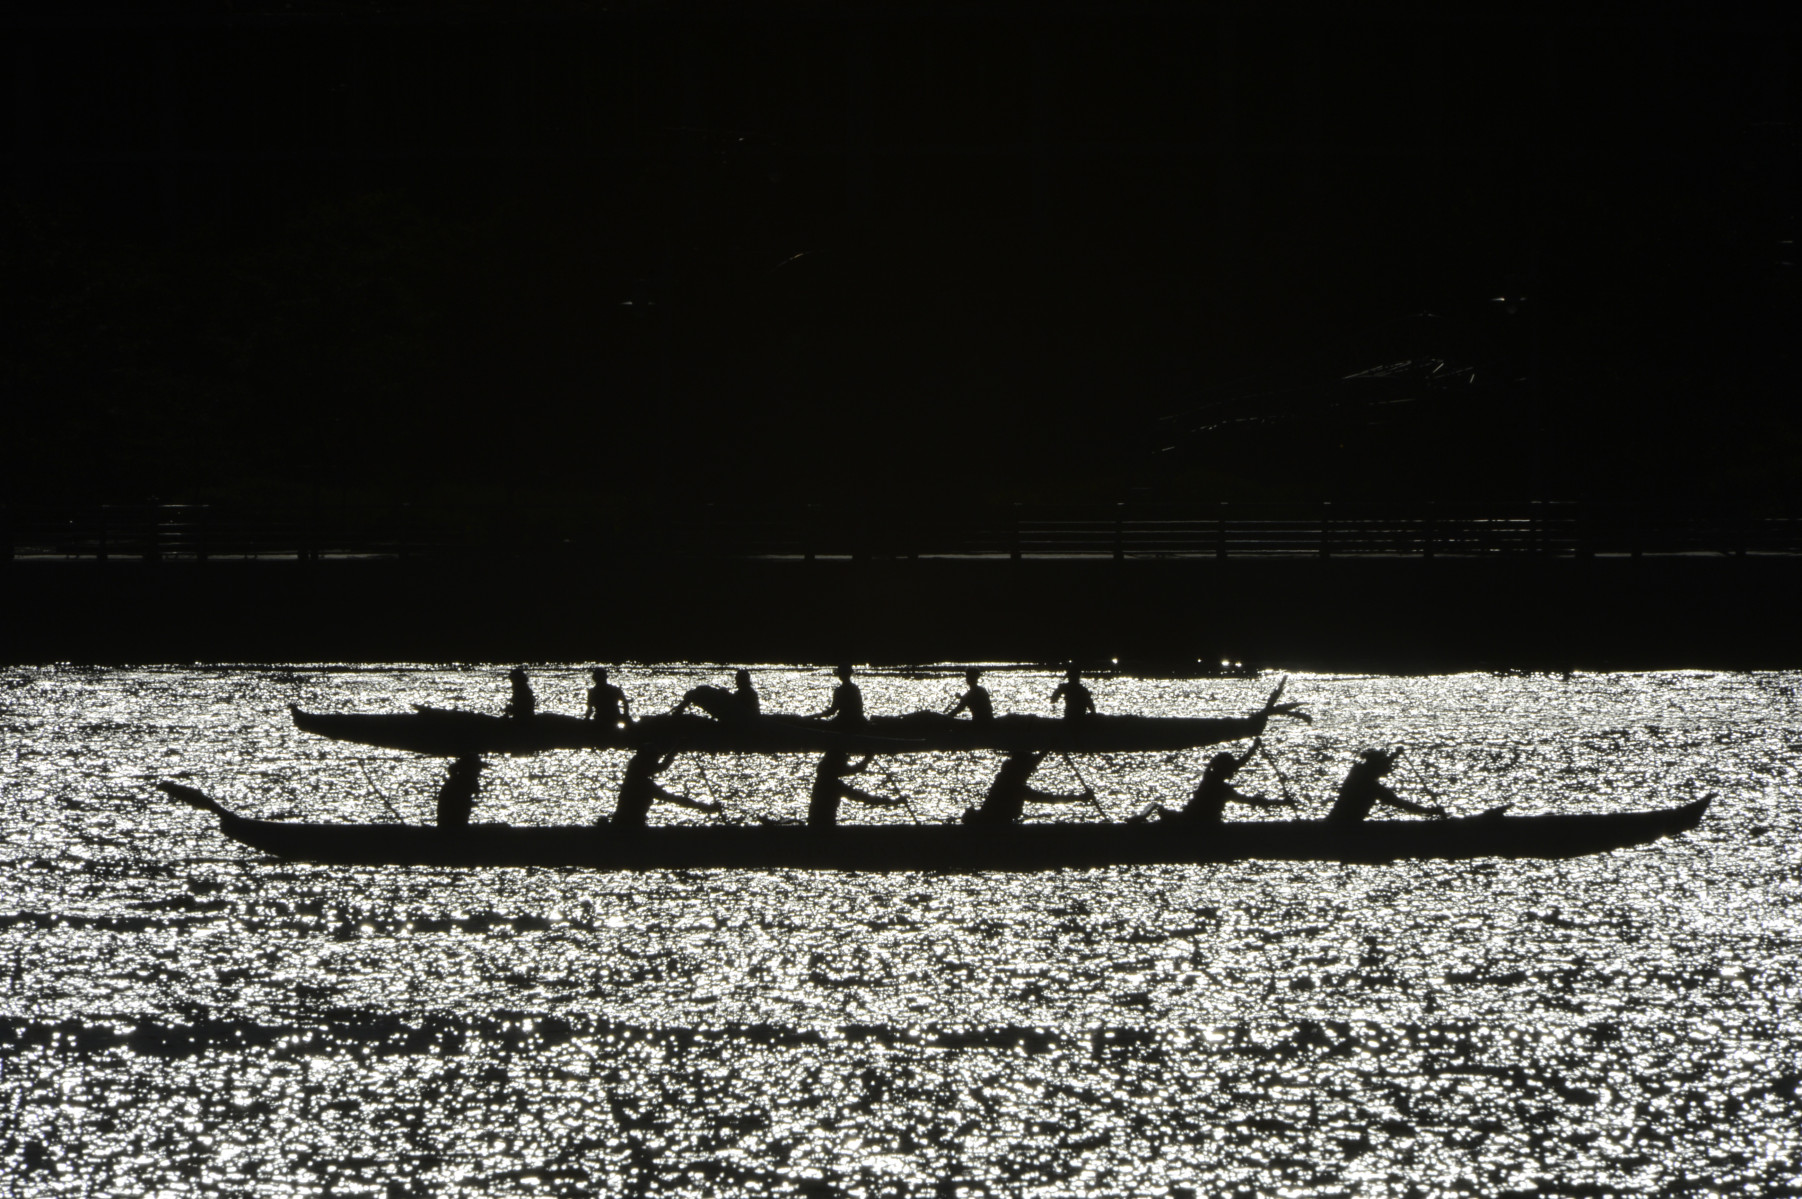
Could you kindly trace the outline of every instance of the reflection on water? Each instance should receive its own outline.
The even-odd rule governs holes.
[[[0,693],[0,847],[8,882],[0,907],[0,1174],[20,1195],[892,1194],[1780,1194],[1802,1189],[1802,969],[1796,801],[1802,721],[1793,674],[1295,679],[1319,722],[1281,728],[1272,741],[1290,781],[1319,813],[1356,748],[1406,744],[1397,788],[1468,812],[1511,801],[1517,811],[1604,811],[1720,795],[1703,828],[1681,839],[1570,863],[1178,866],[994,877],[314,868],[265,862],[220,837],[212,819],[149,794],[155,779],[186,776],[244,811],[319,819],[423,818],[443,764],[296,735],[284,707],[379,711],[421,702],[499,709],[506,687],[499,669],[9,670]],[[495,762],[477,819],[585,822],[609,806],[624,754],[562,754]],[[806,757],[726,757],[673,767],[670,786],[727,802],[737,817],[800,814],[812,765]],[[871,789],[912,795],[921,819],[951,819],[987,784],[993,755],[936,755],[888,763]],[[1101,710],[1193,714],[1254,708],[1270,681],[1098,680]],[[1207,753],[1091,758],[1083,770],[1114,814],[1183,795]],[[871,712],[947,706],[957,678],[865,676]],[[615,673],[641,711],[662,709],[718,670],[627,668]],[[826,672],[760,670],[766,710],[820,710],[831,688]],[[1047,711],[1053,676],[990,674],[998,710]],[[574,665],[536,673],[542,708],[579,712],[585,673]],[[1240,776],[1246,790],[1279,786],[1261,763]],[[855,810],[852,819],[908,821],[908,811]],[[660,807],[662,821],[708,818]]]

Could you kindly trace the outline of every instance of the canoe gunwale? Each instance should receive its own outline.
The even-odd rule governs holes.
[[[1234,821],[1175,837],[1167,827],[1106,822],[1071,822],[1016,825],[996,832],[977,832],[960,825],[848,825],[821,832],[797,826],[658,825],[621,836],[602,827],[475,825],[463,831],[401,824],[319,824],[258,820],[215,805],[224,834],[280,859],[329,865],[508,866],[643,870],[666,869],[769,869],[958,872],[1086,869],[1125,865],[1179,865],[1261,860],[1378,864],[1402,859],[1567,858],[1643,844],[1696,828],[1712,797],[1671,808],[1618,813],[1464,817],[1438,821],[1386,820],[1339,826],[1323,821]]]
[[[1263,732],[1272,712],[1233,717],[1093,716],[1075,720],[1012,713],[983,723],[926,712],[874,717],[861,728],[793,715],[769,714],[742,725],[698,715],[653,715],[620,730],[564,714],[542,714],[523,719],[427,707],[414,712],[377,714],[311,713],[291,704],[292,719],[299,730],[338,740],[436,756],[497,753],[522,754],[559,750],[648,748],[660,752],[816,752],[887,753],[1043,750],[1053,752],[1170,752],[1255,736]]]

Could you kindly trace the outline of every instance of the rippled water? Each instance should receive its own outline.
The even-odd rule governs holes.
[[[1802,1194],[1802,825],[1796,813],[1802,722],[1795,674],[1697,674],[1293,679],[1318,722],[1281,728],[1272,741],[1289,780],[1320,811],[1358,747],[1406,744],[1399,788],[1468,812],[1511,801],[1517,812],[1619,810],[1719,795],[1702,828],[1677,840],[1577,861],[1362,866],[1265,864],[979,876],[321,868],[264,861],[219,835],[214,819],[152,796],[153,781],[184,777],[246,812],[316,819],[421,819],[444,764],[297,735],[284,706],[384,712],[422,701],[498,710],[506,692],[501,670],[447,666],[0,671],[0,1193],[28,1195],[1011,1195]],[[585,821],[609,807],[623,754],[561,754],[495,762],[477,819]],[[803,757],[723,757],[673,767],[669,785],[746,815],[800,815],[812,763]],[[950,819],[983,789],[992,755],[920,755],[871,772],[870,789],[910,795],[921,819]],[[1255,708],[1270,681],[1096,681],[1101,710],[1205,715]],[[1114,815],[1184,794],[1206,753],[1091,757],[1082,770]],[[954,679],[920,671],[864,678],[871,712],[946,706]],[[640,709],[659,710],[720,669],[661,666],[615,670]],[[830,694],[824,671],[759,670],[766,709],[820,710]],[[999,710],[1049,711],[1050,675],[998,672],[988,677]],[[562,666],[537,671],[541,707],[578,712],[584,672]],[[1067,767],[1046,765],[1040,785],[1076,789]],[[848,819],[911,820],[906,810],[850,810]],[[1261,763],[1241,783],[1277,791]],[[660,806],[659,820],[706,819]]]

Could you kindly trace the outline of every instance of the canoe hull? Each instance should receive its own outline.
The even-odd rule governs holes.
[[[1485,816],[1434,821],[1371,821],[1344,827],[1320,821],[1239,822],[1191,832],[1150,825],[1100,823],[1020,825],[997,833],[979,833],[957,825],[840,827],[822,835],[801,827],[731,826],[656,826],[625,837],[587,826],[522,827],[480,824],[463,831],[404,825],[301,824],[251,819],[220,810],[222,830],[236,840],[279,858],[333,865],[573,867],[613,870],[706,869],[785,869],[875,872],[920,871],[982,872],[1268,860],[1379,863],[1402,859],[1569,858],[1643,844],[1695,828],[1709,804],[1702,800],[1676,808],[1597,815]]]
[[[836,749],[851,753],[945,752],[973,750],[1083,752],[1176,751],[1254,736],[1263,731],[1267,718],[1264,714],[1232,718],[1170,718],[1127,716],[1096,716],[1077,721],[1026,715],[1005,715],[983,724],[927,712],[872,718],[862,731],[800,716],[768,715],[740,725],[689,714],[651,716],[622,729],[565,715],[541,714],[525,720],[436,708],[396,714],[313,714],[295,707],[292,718],[300,730],[340,740],[435,756],[538,753],[552,750],[645,748],[702,752],[821,752]]]

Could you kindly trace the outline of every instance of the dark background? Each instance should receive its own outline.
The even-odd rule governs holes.
[[[1797,21],[1714,4],[1226,5],[1183,3],[908,4],[61,3],[0,17],[0,356],[7,502],[573,497],[600,506],[689,499],[945,500],[1360,498],[1705,500],[1793,508],[1802,449],[1796,411]]]

